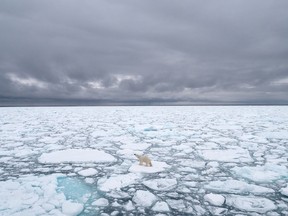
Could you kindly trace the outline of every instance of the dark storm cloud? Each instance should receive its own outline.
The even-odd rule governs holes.
[[[288,103],[288,27],[288,15],[286,11],[288,4],[287,0],[217,1],[178,1],[166,0],[146,1],[134,0],[114,1],[110,0],[96,1],[79,1],[73,0],[47,1],[29,0],[25,1],[15,0],[0,0],[0,104],[11,102],[44,100],[48,105],[53,100],[59,103],[80,103],[125,104],[158,104],[229,103]]]

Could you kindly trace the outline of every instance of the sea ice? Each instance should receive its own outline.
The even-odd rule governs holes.
[[[127,211],[131,211],[135,209],[135,208],[131,200],[129,200],[124,206],[124,207]]]
[[[172,189],[176,187],[177,185],[177,180],[175,179],[168,179],[164,178],[162,179],[155,179],[144,181],[143,184],[151,189],[159,191],[167,191]]]
[[[1,143],[0,158],[0,215],[6,216],[33,215],[74,215],[78,214],[87,216],[96,215],[106,216],[127,215],[229,215],[273,216],[288,215],[288,196],[287,181],[288,177],[287,156],[287,138],[288,108],[283,106],[199,107],[158,107],[70,107],[0,108],[0,139]],[[148,167],[136,165],[135,153],[151,155],[153,167]],[[220,208],[217,197],[226,202]],[[140,197],[142,191],[148,194],[148,199]]]
[[[246,183],[246,182],[235,180],[227,180],[225,181],[212,181],[205,185],[204,188],[209,190],[214,191],[230,193],[236,193],[240,194],[247,193],[259,194],[268,193],[272,193],[276,192],[272,189],[264,187]]]
[[[179,211],[179,210],[184,211],[186,208],[186,204],[185,206],[184,200],[180,199],[168,199],[166,200],[169,205],[172,209],[175,209]]]
[[[288,185],[286,188],[282,188],[280,191],[281,194],[288,197]]]
[[[153,211],[160,212],[168,212],[170,211],[169,207],[167,203],[163,201],[158,201],[152,208]]]
[[[142,190],[137,190],[134,196],[133,197],[133,203],[134,201],[137,205],[145,207],[150,207],[156,200],[157,202],[157,197],[153,194],[151,192]]]
[[[109,205],[109,201],[107,199],[103,198],[100,198],[98,199],[91,204],[93,205],[103,207],[108,206]]]
[[[199,155],[205,159],[206,160],[211,160],[225,162],[253,162],[253,160],[250,156],[248,151],[244,149],[238,148],[234,149],[214,150],[203,150],[199,151]]]
[[[85,162],[104,163],[115,162],[116,160],[113,156],[103,151],[92,149],[70,149],[66,150],[58,151],[48,153],[44,153],[37,159],[41,163],[65,163],[69,162],[80,163]]]
[[[83,208],[83,204],[77,203],[70,201],[65,201],[62,205],[62,211],[65,215],[70,216],[76,216],[82,212],[84,207]]]
[[[10,215],[17,214],[17,212],[21,212],[21,215],[32,215],[43,214],[47,211],[51,211],[64,205],[64,210],[66,209],[67,203],[66,199],[63,193],[57,193],[57,178],[63,175],[51,175],[49,176],[40,176],[42,177],[30,176],[22,177],[16,180],[9,180],[0,182],[0,215]],[[70,211],[68,215],[72,215],[76,212],[80,211],[80,205],[74,204],[76,205],[71,205],[73,212]],[[78,205],[76,209],[73,208]]]
[[[209,193],[208,195],[207,193],[204,197],[204,200],[215,206],[221,206],[223,205],[225,201],[225,197],[223,196],[222,195]]]
[[[260,166],[250,167],[246,166],[242,167],[236,167],[232,168],[232,172],[234,172],[236,176],[240,176],[244,178],[249,179],[255,182],[270,182],[279,179],[283,177],[287,177],[288,175],[288,170],[285,166],[281,166],[273,164],[265,164],[264,166]]]
[[[264,214],[265,213],[269,211],[277,209],[277,208],[274,203],[270,200],[266,198],[259,197],[245,196],[234,195],[230,195],[226,197],[226,204],[230,206],[232,206],[243,211],[250,211]]]
[[[228,210],[226,208],[222,208],[211,206],[208,207],[208,208],[211,213],[213,216],[217,216],[226,215],[226,214]],[[237,216],[241,216],[240,214]]]
[[[141,177],[137,174],[133,173],[129,173],[127,174],[112,176],[110,178],[104,177],[99,179],[97,183],[99,190],[108,192],[109,191],[114,190],[118,190],[124,187],[129,186],[135,183]]]
[[[98,172],[96,169],[92,168],[87,168],[89,169],[82,170],[78,172],[78,174],[85,177],[90,176],[96,175]]]
[[[138,162],[134,164],[129,168],[129,172],[138,173],[156,173],[164,171],[165,169],[171,167],[165,162],[152,161],[152,167],[142,166],[144,165],[139,165]]]

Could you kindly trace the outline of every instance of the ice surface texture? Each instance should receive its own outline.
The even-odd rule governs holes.
[[[77,163],[88,162],[101,163],[114,162],[116,159],[112,156],[102,151],[97,150],[85,149],[67,149],[69,150],[64,150],[47,153],[42,154],[39,158],[39,162],[42,163],[66,163],[70,162]]]
[[[288,107],[248,107],[242,106],[218,107],[82,107],[0,108],[0,216],[33,215],[79,215],[83,216],[102,215],[255,215],[288,215]],[[139,166],[134,153],[148,155],[152,160],[153,167]]]

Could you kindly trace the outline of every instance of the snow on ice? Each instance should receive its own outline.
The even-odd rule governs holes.
[[[97,184],[99,188],[99,190],[104,191],[118,190],[124,187],[134,184],[140,177],[139,175],[132,173],[127,173],[129,174],[118,175],[112,176],[108,178],[104,177],[98,180]]]
[[[288,197],[288,186],[285,188],[281,188],[280,193],[283,195]]]
[[[236,174],[234,175],[240,176],[244,178],[246,178],[255,182],[271,182],[277,180],[277,179],[286,178],[288,177],[288,170],[285,166],[281,166],[273,164],[266,164],[262,166],[249,167],[249,166],[240,167],[236,167],[232,168],[232,171]]]
[[[144,181],[143,184],[149,188],[154,190],[163,191],[167,191],[173,189],[177,186],[177,180],[175,179],[168,179],[164,178],[166,179],[155,179]]]
[[[97,174],[98,172],[96,169],[92,168],[87,168],[89,169],[82,170],[78,172],[79,175],[87,177],[88,176],[92,176]]]
[[[69,149],[67,150],[58,151],[42,154],[38,159],[40,163],[63,163],[71,162],[78,163],[85,162],[104,163],[115,162],[116,160],[113,156],[102,151],[91,149]]]
[[[206,194],[204,197],[204,200],[208,202],[213,205],[217,206],[221,206],[223,205],[225,201],[225,197],[223,196],[222,195],[209,193],[210,194]]]
[[[246,182],[235,180],[228,180],[224,181],[212,181],[205,185],[204,188],[209,190],[214,191],[229,193],[241,194],[248,193],[259,194],[272,193],[276,192],[272,189],[268,188],[251,184],[246,183]]]
[[[65,201],[62,205],[62,212],[66,215],[76,216],[82,212],[83,210],[83,204],[71,202],[72,201]]]
[[[236,148],[234,149],[216,150],[203,150],[199,152],[199,155],[203,157],[206,160],[210,160],[226,162],[251,162],[253,161],[249,154],[250,153],[246,150],[241,148]]]
[[[170,211],[169,207],[167,203],[162,201],[158,201],[153,207],[152,210],[158,212],[168,212]]]
[[[226,197],[226,204],[230,206],[232,206],[238,209],[251,212],[249,211],[260,213],[265,213],[269,211],[274,210],[277,208],[275,204],[270,200],[266,198],[256,197],[247,196],[247,197],[236,195],[231,195]]]
[[[138,190],[137,192],[136,190],[135,196],[134,194],[133,200],[137,205],[145,207],[150,207],[156,200],[157,202],[157,197],[153,194],[151,192],[142,190]]]
[[[106,199],[104,198],[100,198],[98,199],[92,203],[92,205],[104,207],[109,205],[109,201]]]
[[[255,216],[262,215],[273,216],[288,215],[288,147],[288,106],[272,106],[190,107],[74,107],[0,108],[0,216],[38,215],[73,215],[86,216],[99,215],[103,216],[112,215],[249,215]],[[152,160],[152,167],[140,166],[134,153],[148,155]]]

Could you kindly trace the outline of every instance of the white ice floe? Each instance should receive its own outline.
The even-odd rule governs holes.
[[[24,157],[30,155],[37,153],[36,152],[30,149],[18,149],[20,150],[15,153],[15,157]]]
[[[208,207],[208,208],[211,214],[214,216],[226,215],[226,214],[228,210],[226,208],[222,208],[211,206]]]
[[[92,168],[87,168],[89,169],[82,170],[78,172],[78,174],[85,177],[90,176],[96,175],[98,172],[96,169]]]
[[[93,178],[85,178],[85,182],[89,184],[93,184],[95,182]]]
[[[245,149],[240,148],[236,148],[236,149],[212,150],[203,150],[199,151],[199,155],[205,159],[206,160],[212,160],[224,162],[253,162],[253,160],[250,156],[248,151]]]
[[[67,162],[78,163],[86,162],[101,163],[115,162],[116,160],[113,156],[103,151],[92,149],[70,149],[66,150],[58,151],[47,153],[43,153],[37,160],[41,163],[63,163]]]
[[[107,196],[117,199],[125,199],[130,198],[130,195],[128,193],[118,190],[113,190],[106,194]]]
[[[109,201],[107,199],[103,198],[100,198],[98,199],[91,204],[93,205],[103,207],[108,206],[109,205]]]
[[[214,194],[211,193],[204,195],[204,200],[215,206],[221,206],[223,205],[225,201],[225,197],[219,194]]]
[[[129,173],[127,174],[112,176],[110,178],[104,177],[99,179],[97,183],[99,190],[108,192],[109,191],[114,190],[118,190],[124,187],[129,186],[130,186],[135,183],[141,177],[137,174],[133,173]]]
[[[166,162],[152,161],[152,167],[150,167],[141,165],[140,166],[138,162],[134,164],[129,168],[129,172],[138,173],[156,173],[161,172],[170,167]]]
[[[288,169],[284,166],[277,165],[273,164],[266,164],[263,166],[259,166],[251,167],[247,166],[241,167],[236,167],[232,168],[232,171],[235,175],[240,176],[244,178],[249,179],[255,182],[270,182],[279,179],[283,177],[287,177],[288,175]]]
[[[232,206],[243,211],[248,211],[255,212],[263,214],[269,211],[277,209],[277,206],[270,200],[266,198],[258,197],[234,195],[230,195],[226,197],[226,203],[228,206]]]
[[[194,188],[192,187],[197,187],[198,182],[194,181],[184,181],[181,183],[185,186],[190,187]]]
[[[282,188],[280,191],[281,194],[288,197],[288,185],[286,188]]]
[[[168,199],[166,200],[169,205],[172,209],[175,209],[183,211],[187,208],[186,207],[184,200],[180,199]]]
[[[135,208],[131,200],[130,200],[124,205],[124,209],[127,211],[131,211],[135,209]]]
[[[204,184],[204,188],[213,191],[229,193],[239,193],[237,194],[250,193],[258,194],[267,193],[272,193],[276,192],[272,189],[264,187],[246,183],[246,182],[235,180],[228,180],[224,181],[212,181],[205,185]]]
[[[62,205],[62,212],[66,215],[72,216],[76,216],[80,214],[83,210],[84,207],[83,204],[77,203],[70,201],[65,201]]]
[[[148,191],[141,190],[137,190],[135,194],[132,199],[137,205],[145,207],[149,207],[155,202],[158,200],[156,196],[150,192]]]
[[[177,180],[175,179],[168,179],[164,178],[162,179],[154,179],[148,180],[143,182],[144,185],[151,189],[159,191],[166,191],[171,190],[177,186]]]
[[[160,212],[168,212],[170,211],[169,207],[167,203],[163,201],[159,201],[157,202],[156,202],[154,206],[152,208],[153,211]]]
[[[179,165],[191,168],[203,168],[205,167],[205,163],[204,161],[200,161],[189,159],[182,159],[178,161],[179,163]]]
[[[215,161],[210,161],[212,162],[208,162],[206,166],[209,167],[210,167],[214,168],[219,167],[219,163]]]

